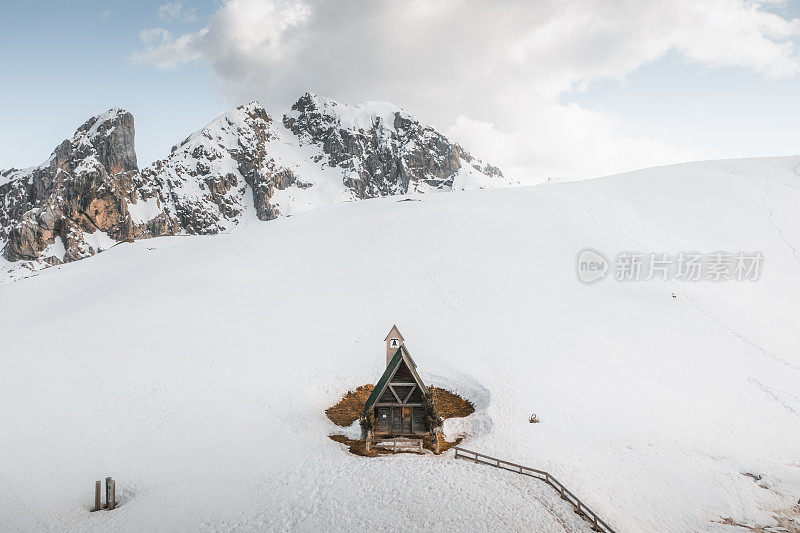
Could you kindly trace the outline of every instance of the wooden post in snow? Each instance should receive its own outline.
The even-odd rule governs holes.
[[[98,511],[102,508],[101,495],[101,481],[97,480],[95,486],[95,501],[93,511]]]
[[[366,453],[369,453],[370,451],[371,431],[372,430],[368,430],[366,436],[365,445],[365,449]]]
[[[108,505],[109,510],[111,510],[115,509],[116,505],[115,486],[115,481],[111,479],[110,486],[110,499]]]
[[[112,478],[110,477],[106,477],[105,480],[105,488],[106,508],[110,510],[110,490]]]

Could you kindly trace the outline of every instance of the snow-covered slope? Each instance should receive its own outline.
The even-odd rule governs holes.
[[[335,429],[323,412],[348,389],[378,379],[385,360],[382,339],[391,324],[397,323],[425,381],[472,398],[478,411],[459,425],[470,432],[466,447],[552,472],[619,531],[743,531],[722,521],[765,527],[792,508],[800,494],[800,351],[800,281],[800,157],[699,163],[654,169],[585,182],[425,196],[418,202],[387,198],[327,207],[219,236],[140,241],[0,287],[0,516],[9,530],[461,530],[578,531],[586,527],[549,489],[528,478],[444,456],[359,458],[326,437]],[[765,257],[759,281],[695,282],[659,281],[579,283],[574,267],[578,251],[588,246],[602,252],[759,251]],[[94,480],[113,475],[122,491],[122,504],[115,512],[89,513]],[[527,423],[533,411],[542,423]]]
[[[0,246],[6,259],[17,263],[4,278],[18,277],[42,267],[88,257],[119,242],[174,234],[210,234],[228,231],[244,219],[267,220],[342,201],[435,190],[464,190],[512,184],[497,168],[477,160],[458,145],[399,108],[383,103],[364,103],[353,107],[308,93],[302,96],[287,114],[275,121],[257,101],[238,107],[222,115],[174,147],[168,156],[138,172],[134,146],[133,115],[121,109],[112,109],[85,122],[71,139],[64,141],[42,165],[29,169],[0,171]]]

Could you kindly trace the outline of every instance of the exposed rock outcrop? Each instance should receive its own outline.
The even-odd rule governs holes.
[[[463,170],[481,177],[503,179],[501,171],[490,165],[484,165],[459,146],[431,127],[424,125],[411,115],[388,103],[372,102],[353,107],[341,104],[333,100],[306,93],[292,107],[291,112],[284,116],[284,125],[304,142],[320,146],[325,154],[328,165],[342,168],[345,174],[344,182],[360,199],[434,189],[452,189],[457,175]]]

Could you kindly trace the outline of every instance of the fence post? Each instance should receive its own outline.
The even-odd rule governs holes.
[[[95,486],[95,502],[94,506],[93,511],[98,511],[102,508],[101,497],[101,481],[97,480]]]
[[[112,478],[110,477],[106,477],[105,480],[105,488],[106,508],[109,508],[110,500],[110,487]]]
[[[371,431],[372,430],[368,430],[366,435],[365,444],[365,449],[366,453],[369,453],[370,451]]]
[[[113,479],[110,484],[110,491],[109,510],[111,510],[115,509],[116,504],[115,487],[115,482]]]

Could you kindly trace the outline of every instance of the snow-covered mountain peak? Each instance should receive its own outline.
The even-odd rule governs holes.
[[[113,127],[114,123],[121,119],[127,119],[128,116],[133,117],[131,113],[124,109],[119,107],[113,107],[106,111],[92,117],[77,129],[76,137],[78,133],[84,134],[90,138],[100,135],[109,133],[109,126]]]
[[[183,141],[172,148],[172,152],[188,146],[194,147],[205,144],[209,141],[214,144],[219,144],[232,149],[238,145],[240,136],[252,140],[253,131],[265,131],[273,121],[263,106],[257,100],[248,104],[239,106],[219,116],[204,127],[192,134]]]
[[[169,156],[142,170],[143,186],[142,199],[155,198],[165,215],[186,233],[197,234],[217,233],[229,229],[239,222],[246,209],[254,210],[256,218],[263,220],[275,218],[280,213],[270,202],[275,187],[284,188],[295,182],[294,175],[277,162],[268,150],[267,144],[279,136],[272,119],[260,103],[251,102],[223,114],[173,148]]]
[[[357,131],[370,129],[376,126],[387,128],[394,128],[395,116],[400,115],[412,117],[401,108],[391,103],[379,101],[368,101],[353,105],[343,104],[331,98],[319,96],[312,93],[305,93],[292,107],[291,111],[284,116],[296,119],[303,115],[318,115],[320,120],[331,125],[335,124],[342,128]]]
[[[67,158],[83,159],[94,157],[104,168],[107,173],[112,174],[119,172],[133,171],[138,170],[134,141],[135,132],[133,115],[124,109],[116,107],[91,118],[78,128],[72,138],[64,141],[56,150],[47,163],[59,165]]]
[[[361,199],[410,192],[478,188],[512,184],[497,168],[477,160],[461,147],[430,126],[398,107],[384,102],[367,102],[354,106],[342,104],[307,92],[292,107],[291,111],[283,116],[283,124],[304,144],[311,144],[322,148],[328,165],[342,169],[345,184]]]
[[[83,169],[90,168],[85,163],[86,159],[92,158],[91,163],[102,164],[107,173],[112,173],[122,171],[137,170],[137,162],[133,139],[134,135],[133,116],[123,108],[112,108],[103,113],[93,116],[76,129],[72,137],[61,142],[43,163],[23,169],[12,168],[0,171],[0,185],[20,179],[30,182],[35,172],[43,173],[50,169],[54,172],[60,169],[64,171],[76,170],[83,163]]]

